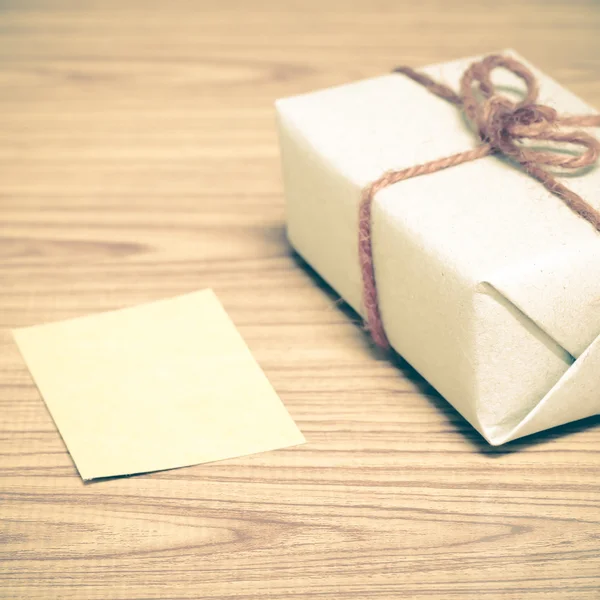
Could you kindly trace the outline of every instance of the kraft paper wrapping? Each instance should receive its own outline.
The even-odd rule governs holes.
[[[500,157],[492,156],[428,175],[403,181],[378,193],[373,209],[373,255],[383,323],[392,346],[427,379],[494,446],[551,427],[600,413],[600,234],[535,181]],[[357,246],[358,206],[362,188],[388,170],[406,168],[475,147],[478,140],[468,128],[459,110],[403,75],[391,74],[276,102],[291,244],[339,293],[357,312],[362,313],[362,289]],[[568,114],[596,112],[589,105],[529,64],[541,84],[540,102]],[[600,169],[596,168],[565,180],[568,186],[600,209]],[[423,72],[457,89],[462,73],[478,56],[424,68]],[[522,82],[509,72],[496,70],[492,79],[509,95],[525,90]],[[506,51],[526,63],[516,52]]]
[[[168,469],[251,454],[304,443],[303,437],[214,293],[210,289],[120,310],[16,330],[13,334],[83,480],[88,479]]]

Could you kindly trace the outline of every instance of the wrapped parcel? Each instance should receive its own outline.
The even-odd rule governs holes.
[[[491,156],[395,184],[376,194],[372,217],[373,257],[382,321],[392,347],[420,373],[492,444],[497,445],[535,432],[600,413],[600,233],[536,181],[502,157]],[[278,101],[277,110],[287,208],[288,233],[291,244],[355,310],[363,315],[361,274],[358,257],[358,209],[362,190],[386,171],[402,169],[475,148],[478,142],[458,109],[402,74],[391,74]],[[566,114],[594,113],[594,109],[513,53],[509,54],[531,67],[540,85],[539,102]],[[600,168],[592,168],[564,179],[568,186],[596,209],[600,208]],[[461,77],[475,57],[424,68],[422,72],[457,89]],[[507,94],[518,94],[524,85],[513,73],[494,70],[493,81]]]

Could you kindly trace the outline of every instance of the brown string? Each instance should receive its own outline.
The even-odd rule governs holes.
[[[395,72],[403,74],[425,87],[433,93],[462,109],[470,125],[479,135],[482,143],[474,149],[405,169],[387,172],[363,190],[359,211],[359,257],[362,276],[366,327],[370,332],[375,343],[382,348],[390,348],[380,316],[372,255],[371,216],[374,197],[380,190],[406,179],[435,172],[496,153],[509,157],[553,194],[557,196],[573,211],[588,221],[600,232],[600,213],[577,194],[555,179],[546,167],[556,167],[568,170],[577,170],[595,163],[600,153],[600,143],[592,136],[582,131],[564,132],[558,130],[558,126],[600,126],[600,115],[561,116],[551,107],[537,104],[538,84],[530,70],[515,59],[500,55],[491,55],[471,65],[462,76],[459,95],[452,89],[408,67],[398,67]],[[517,103],[496,93],[490,76],[492,71],[500,67],[507,69],[522,79],[526,85],[526,97]],[[537,149],[523,145],[521,140],[530,140],[568,143],[581,147],[583,151],[576,155]]]

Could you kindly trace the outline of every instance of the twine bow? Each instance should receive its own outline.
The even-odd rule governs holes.
[[[593,165],[600,154],[600,142],[584,131],[562,131],[559,126],[600,126],[600,115],[583,115],[569,116],[559,115],[552,107],[537,104],[538,84],[530,70],[514,58],[500,55],[491,55],[469,66],[462,76],[459,95],[450,88],[408,67],[398,67],[395,72],[406,75],[435,94],[462,109],[470,126],[480,136],[481,144],[471,150],[401,170],[387,172],[363,190],[359,212],[359,257],[362,276],[366,326],[376,344],[383,348],[389,348],[389,342],[384,330],[379,309],[372,254],[371,217],[373,200],[377,192],[395,183],[417,176],[435,172],[496,153],[504,155],[515,162],[553,194],[559,197],[571,210],[585,219],[600,232],[600,213],[577,194],[558,181],[547,168],[553,168],[574,171]],[[491,80],[491,71],[502,66],[523,80],[526,85],[526,95],[516,103],[506,96],[498,94]],[[574,154],[558,147],[552,150],[536,148],[523,144],[523,140],[568,143],[582,149],[579,153]]]

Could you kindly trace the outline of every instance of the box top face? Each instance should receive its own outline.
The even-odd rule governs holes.
[[[362,187],[387,170],[404,168],[466,150],[479,145],[478,137],[468,127],[459,109],[403,75],[392,73],[280,100],[276,103],[278,111],[303,134],[317,152],[352,180]],[[561,113],[575,114],[596,112],[592,107],[534,67],[513,51],[505,51],[531,68],[540,83],[539,103],[550,105]],[[475,61],[482,57],[471,57],[418,69],[457,91],[463,72]],[[503,69],[496,69],[491,76],[499,90],[517,100],[526,88],[519,78]]]
[[[502,158],[491,156],[429,175],[414,178],[389,187],[378,194],[375,210],[393,220],[427,252],[438,256],[453,275],[475,290],[480,282],[489,282],[574,356],[578,356],[600,331],[600,234],[533,179]],[[318,155],[360,189],[389,169],[402,169],[476,147],[478,139],[467,126],[460,110],[403,75],[391,74],[278,101],[278,111],[289,127],[294,127]],[[587,114],[595,112],[589,105],[530,65],[514,52],[509,53],[532,69],[540,84],[540,101],[565,114]],[[578,176],[564,178],[565,184],[600,210],[600,168],[594,167]],[[422,68],[432,77],[457,89],[462,73],[477,57]],[[512,74],[500,68],[493,73],[493,82],[515,98],[525,85]]]

